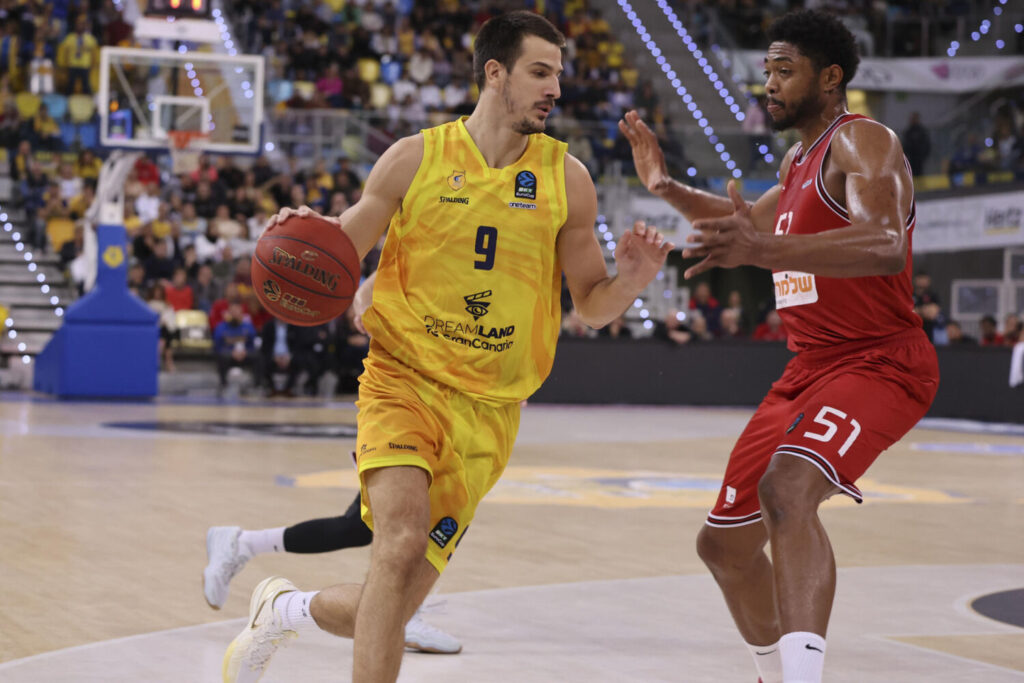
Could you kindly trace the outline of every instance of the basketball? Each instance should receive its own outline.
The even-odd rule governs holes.
[[[336,222],[317,216],[291,216],[270,226],[257,241],[251,271],[253,287],[263,306],[278,319],[300,326],[315,326],[326,322],[342,314],[349,306],[360,281],[360,260],[354,244]]]

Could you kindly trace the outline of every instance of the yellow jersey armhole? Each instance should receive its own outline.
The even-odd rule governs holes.
[[[437,128],[425,129],[420,131],[423,138],[423,155],[414,177],[401,202],[399,210],[393,217],[388,231],[395,231],[396,237],[402,237],[408,222],[407,217],[414,214],[411,210],[411,204],[417,201],[420,195],[423,182],[423,177],[432,165],[434,159],[437,155],[436,149],[440,136]]]

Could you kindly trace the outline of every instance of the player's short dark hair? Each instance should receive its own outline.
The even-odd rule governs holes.
[[[522,52],[522,41],[525,36],[534,35],[564,50],[566,41],[564,35],[544,17],[531,11],[520,10],[498,15],[485,22],[475,37],[473,63],[474,79],[479,89],[483,90],[486,79],[484,67],[488,61],[494,59],[510,71]]]
[[[847,27],[835,16],[821,11],[813,10],[798,10],[786,14],[773,22],[768,31],[768,37],[771,42],[785,42],[794,45],[800,53],[810,59],[818,71],[834,64],[839,66],[844,73],[840,86],[844,92],[847,85],[855,76],[859,62],[858,50],[854,37]]]

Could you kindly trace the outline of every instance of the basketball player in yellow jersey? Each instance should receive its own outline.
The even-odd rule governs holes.
[[[276,647],[307,627],[354,638],[354,683],[387,683],[397,679],[404,645],[403,628],[443,570],[470,523],[479,500],[495,484],[506,464],[517,433],[520,401],[537,389],[551,368],[560,324],[560,276],[564,272],[576,307],[585,322],[598,328],[617,318],[656,275],[672,247],[657,230],[638,222],[619,242],[615,255],[618,274],[609,277],[594,231],[597,208],[594,186],[583,164],[566,153],[566,145],[542,134],[558,94],[564,36],[541,16],[527,12],[512,12],[487,21],[475,38],[474,73],[482,94],[471,116],[398,141],[375,163],[360,200],[340,217],[340,224],[363,257],[389,227],[370,304],[362,319],[373,340],[360,382],[357,451],[365,522],[374,530],[371,564],[365,585],[336,585],[317,592],[302,592],[284,578],[266,578],[253,593],[248,624],[227,650],[223,670],[225,682],[259,679]],[[357,293],[357,311],[367,291]]]

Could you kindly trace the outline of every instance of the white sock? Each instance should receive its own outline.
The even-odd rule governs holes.
[[[821,683],[822,679],[826,643],[824,638],[816,634],[808,632],[792,632],[782,636],[779,642],[779,647],[781,655],[783,678],[784,683]]]
[[[754,660],[755,666],[762,683],[783,683],[782,666],[782,661],[778,642],[770,645],[761,646],[746,644]]]
[[[282,628],[286,630],[299,631],[315,629],[319,628],[311,614],[310,605],[313,598],[319,591],[304,592],[300,591],[291,591],[280,595],[274,600],[273,608],[281,617]]]
[[[257,530],[242,530],[239,539],[240,548],[245,549],[253,556],[264,553],[284,552],[284,532],[286,527]]]

